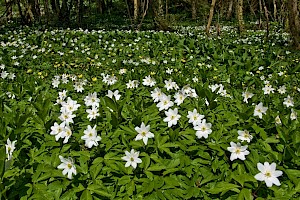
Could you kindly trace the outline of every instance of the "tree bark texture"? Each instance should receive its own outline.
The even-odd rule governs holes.
[[[196,20],[197,16],[197,4],[196,0],[191,0],[192,18],[194,20]]]
[[[239,31],[242,32],[244,31],[244,27],[243,12],[243,0],[238,0],[237,7],[237,16],[239,27]]]
[[[134,21],[137,22],[138,18],[138,13],[139,9],[138,0],[134,0]]]
[[[277,18],[277,9],[276,0],[273,0],[274,16],[274,19],[276,22]]]
[[[215,6],[216,0],[212,0],[212,3],[211,4],[209,17],[206,29],[206,34],[209,35],[210,33],[210,27],[211,25],[214,12],[214,8]]]
[[[233,1],[234,0],[230,0],[229,3],[227,17],[226,17],[228,21],[230,19],[232,15]]]
[[[5,0],[6,8],[6,16],[7,20],[10,20],[12,17],[12,1],[6,0]]]
[[[299,15],[298,4],[297,0],[290,0],[287,4],[288,11],[289,15],[289,27],[290,31],[293,41],[293,45],[298,49],[300,49],[300,28]]]

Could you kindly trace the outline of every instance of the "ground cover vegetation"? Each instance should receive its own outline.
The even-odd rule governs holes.
[[[42,30],[31,29],[13,30],[1,35],[1,166],[1,197],[5,199],[153,199],[255,199],[273,198],[280,199],[295,199],[299,197],[299,102],[299,62],[297,53],[289,50],[289,35],[273,30],[267,43],[264,39],[265,31],[248,31],[242,38],[234,27],[222,27],[222,37],[205,35],[205,27],[177,27],[177,32],[137,31],[96,31],[64,29]]]
[[[0,33],[0,199],[188,199],[300,199],[300,166],[299,101],[300,92],[299,27],[299,12],[297,1],[247,1],[192,1],[178,0],[172,2],[160,0],[152,1],[71,1],[53,1],[5,1],[4,21]],[[245,23],[243,19],[253,19],[251,23]],[[205,22],[206,26],[198,26],[200,22]],[[180,23],[173,21],[182,17]]]

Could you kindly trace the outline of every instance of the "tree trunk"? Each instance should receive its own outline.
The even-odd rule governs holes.
[[[47,23],[49,22],[49,13],[50,15],[49,8],[49,1],[48,0],[44,0],[44,6],[45,12],[44,10],[45,14]]]
[[[208,22],[206,29],[206,34],[209,35],[210,33],[210,28],[214,12],[214,8],[215,6],[216,0],[212,0],[211,7],[210,8],[210,12]]]
[[[134,22],[137,22],[138,18],[138,13],[139,9],[138,0],[134,0]]]
[[[300,29],[299,16],[299,12],[298,7],[297,0],[290,0],[287,4],[288,11],[289,15],[289,27],[290,31],[293,41],[293,45],[298,49],[300,49]]]
[[[78,5],[77,18],[77,22],[79,27],[81,27],[83,18],[83,1],[85,0],[78,0]]]
[[[5,0],[6,8],[6,15],[7,21],[11,20],[12,16],[12,1],[6,0]]]
[[[197,16],[197,9],[196,0],[191,0],[192,12],[192,19],[195,20],[196,20]]]
[[[262,11],[263,13],[262,8],[262,4],[261,0],[259,0],[259,28],[261,28],[262,20]]]
[[[230,0],[228,8],[227,18],[226,16],[227,20],[229,20],[231,18],[233,5],[233,0]]]
[[[165,17],[167,21],[168,19],[168,0],[166,0],[165,8],[166,12],[165,10]]]
[[[269,36],[269,20],[268,11],[264,0],[263,1],[263,5],[266,19],[267,27],[266,26],[267,30],[267,40]]]
[[[274,19],[276,22],[277,18],[277,11],[276,0],[273,0],[274,12]]]
[[[243,12],[243,0],[238,0],[237,7],[237,16],[239,27],[239,31],[242,32],[244,31],[244,27]]]
[[[163,4],[162,0],[158,0],[158,16],[163,17],[164,15],[163,8]]]
[[[103,14],[103,0],[97,0],[97,9],[98,13]]]
[[[173,30],[169,25],[169,23],[167,19],[166,19],[164,15],[163,4],[162,0],[154,0],[152,5],[152,9],[154,17],[154,24],[156,29],[159,30],[167,31],[171,31]]]
[[[24,14],[23,13],[21,5],[20,0],[17,0],[17,5],[20,17],[21,17],[21,22],[22,24],[26,24],[27,22]]]

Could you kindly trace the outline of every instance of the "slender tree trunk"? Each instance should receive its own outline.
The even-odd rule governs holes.
[[[250,0],[247,0],[247,1],[249,5],[250,10],[253,16],[256,18],[256,15],[252,4],[250,4],[252,3],[248,1]]]
[[[259,28],[261,28],[262,20],[262,11],[263,13],[262,8],[262,4],[261,0],[259,0]]]
[[[239,27],[239,31],[242,32],[244,31],[244,27],[243,12],[243,0],[238,0],[237,7],[237,16]]]
[[[49,8],[49,0],[44,0],[44,8],[45,12],[44,10],[45,14],[47,23],[49,22],[49,17],[50,13]]]
[[[134,23],[132,18],[131,15],[129,6],[127,0],[125,0],[127,9],[128,16],[131,22],[131,26],[133,27]]]
[[[206,34],[209,35],[210,33],[210,28],[214,12],[214,8],[215,6],[216,0],[212,0],[211,7],[210,8],[210,12],[208,22],[206,29]]]
[[[103,14],[103,0],[97,0],[97,9],[98,13]]]
[[[26,11],[25,15],[26,19],[26,24],[29,24],[33,22],[35,18],[34,17],[34,10],[33,12],[34,8],[34,1],[32,0],[28,0],[27,4],[25,5]]]
[[[161,17],[165,16],[164,15],[163,8],[163,4],[162,0],[158,0],[158,15]]]
[[[139,25],[138,24],[137,30],[140,30],[141,27],[145,16],[146,16],[149,6],[149,0],[145,0],[143,3],[143,11],[142,18]]]
[[[266,19],[267,27],[266,26],[267,30],[267,40],[269,36],[269,17],[267,8],[264,0],[263,1],[263,5]]]
[[[166,12],[165,10],[165,17],[167,21],[168,19],[168,0],[166,0],[165,8]]]
[[[230,19],[232,15],[233,1],[234,0],[230,0],[228,8],[228,9],[227,17],[226,17],[228,21]]]
[[[81,26],[82,25],[83,15],[83,1],[85,0],[78,0],[78,5],[77,20],[78,26]]]
[[[196,20],[197,16],[197,9],[196,0],[191,0],[192,12],[192,19],[195,20]]]
[[[17,5],[20,17],[21,17],[21,20],[22,24],[26,24],[27,22],[25,16],[25,14],[23,13],[21,5],[20,0],[17,0]]]
[[[277,9],[276,0],[273,0],[274,12],[274,20],[277,21]]]
[[[6,0],[5,0],[6,8],[6,17],[8,21],[11,20],[12,16],[12,1]]]
[[[293,45],[298,49],[300,49],[300,28],[299,15],[298,4],[297,0],[290,0],[287,4],[288,11],[289,15],[289,25],[290,31],[293,41]]]
[[[139,10],[138,0],[134,0],[134,22],[137,22]]]

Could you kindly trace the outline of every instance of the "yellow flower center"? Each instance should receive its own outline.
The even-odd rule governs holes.
[[[239,154],[241,152],[240,148],[237,148],[235,151],[236,154]]]
[[[70,163],[68,163],[67,166],[70,170],[72,168],[72,164]]]
[[[268,170],[265,174],[266,177],[270,178],[271,176],[271,174]]]

